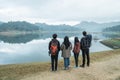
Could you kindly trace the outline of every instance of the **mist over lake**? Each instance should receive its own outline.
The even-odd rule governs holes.
[[[120,24],[119,26],[120,22],[102,23],[103,24],[92,22],[82,22],[79,24],[72,26],[63,24],[59,25],[50,25],[43,23],[37,23],[33,24],[25,21],[15,21],[17,22],[13,22],[1,23],[0,26],[0,64],[12,64],[25,63],[38,62],[42,62],[51,61],[50,57],[48,54],[48,45],[50,41],[52,38],[52,34],[57,33],[58,37],[58,39],[60,42],[61,45],[64,37],[67,36],[69,37],[72,44],[72,46],[74,42],[74,38],[76,35],[79,39],[79,41],[82,37],[82,31],[87,30],[88,34],[92,34],[93,39],[91,49],[90,47],[90,52],[97,52],[101,51],[112,50],[112,49],[105,46],[98,41],[110,38],[119,38],[120,36]],[[59,54],[59,59],[62,59],[61,55],[61,51]],[[71,53],[72,55],[74,54],[72,53]],[[111,26],[113,27],[108,27]]]
[[[38,38],[31,37],[30,36],[31,40],[25,42],[25,43],[23,42],[19,43],[21,42],[16,43],[18,42],[13,43],[1,41],[0,44],[0,64],[14,64],[23,63],[38,62],[44,62],[49,61],[51,60],[49,55],[48,54],[48,46],[49,42],[52,38],[52,34],[49,34],[49,38],[47,35],[47,37],[43,36],[45,37],[39,35]],[[100,40],[95,41],[94,39],[92,42],[92,47],[90,48],[90,52],[96,52],[108,50],[113,50],[103,45],[98,41]],[[60,44],[62,44],[64,36],[68,34],[69,38],[72,43],[73,46],[74,41],[74,37],[77,36],[79,37],[79,41],[81,39],[82,35],[78,34],[76,34],[72,35],[68,33],[66,34],[58,34],[58,39],[60,42]],[[97,35],[99,35],[97,36],[101,39],[105,39],[104,38],[100,33],[100,35],[96,34],[93,34],[92,33],[93,37]],[[61,54],[61,50],[59,54],[59,59],[62,59]],[[29,38],[28,34],[27,36],[26,34],[26,39],[27,37]],[[22,37],[20,38],[24,40],[24,37]],[[19,38],[16,40],[15,41],[19,40]],[[72,53],[71,53],[72,55],[74,54]],[[35,35],[30,35],[33,36]],[[45,33],[44,35],[46,35]]]

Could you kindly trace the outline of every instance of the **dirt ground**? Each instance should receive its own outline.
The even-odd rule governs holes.
[[[31,75],[25,76],[20,80],[120,80],[120,55],[118,55],[111,57],[111,58],[96,62],[92,63],[91,63],[90,67],[80,68],[82,67],[76,68],[75,68],[71,66],[69,70],[65,70],[61,69],[55,72],[47,71]]]

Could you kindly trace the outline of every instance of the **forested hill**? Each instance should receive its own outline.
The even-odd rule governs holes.
[[[43,23],[37,23],[33,24],[23,21],[18,21],[14,22],[2,23],[0,25],[0,32],[11,31],[34,31],[38,30],[43,31],[79,31],[82,29],[78,28],[77,28],[73,26],[63,24],[61,25],[50,25]]]
[[[4,23],[0,21],[0,25]]]
[[[39,30],[39,27],[33,24],[23,21],[21,22],[22,21],[18,21],[16,22],[12,22],[4,23],[0,25],[0,32],[7,31],[34,31]]]
[[[116,25],[118,26],[114,26],[107,28],[103,29],[104,32],[120,32],[120,25]]]
[[[95,31],[93,32],[100,32],[105,28],[107,28],[113,26],[120,25],[120,24],[119,20],[118,22],[113,22],[103,23],[91,22],[85,21],[83,21],[79,24],[75,25],[76,27],[81,28],[87,31],[91,32]]]
[[[73,26],[63,24],[59,25],[50,25],[43,23],[35,23],[35,25],[39,26],[41,28],[45,31],[78,31],[83,30],[81,28],[77,28]]]

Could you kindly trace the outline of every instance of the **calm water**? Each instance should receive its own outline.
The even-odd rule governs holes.
[[[50,56],[48,56],[48,44],[51,39],[52,38],[48,37],[41,38],[41,36],[38,37],[40,38],[33,38],[27,42],[23,43],[10,43],[2,41],[0,43],[0,64],[9,64],[22,63],[35,62],[39,62],[50,61]],[[92,47],[90,48],[90,52],[97,52],[102,51],[111,50],[111,49],[101,44],[99,41],[94,41],[93,39],[92,43]],[[74,38],[73,34],[71,37],[70,35],[70,40],[72,43],[73,45]],[[60,42],[61,44],[63,41],[63,37],[59,37],[58,39]],[[104,37],[100,35],[99,36],[100,39],[104,39]],[[59,54],[59,60],[61,57],[61,51]],[[93,36],[95,36],[98,34],[93,34]],[[81,38],[81,36],[78,37]],[[12,42],[14,42],[13,40]]]

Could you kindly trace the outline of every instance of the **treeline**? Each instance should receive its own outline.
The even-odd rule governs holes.
[[[23,21],[21,22],[22,21],[18,21],[16,22],[12,22],[4,23],[0,25],[0,32],[7,31],[34,31],[39,30],[39,27],[33,24]]]
[[[82,29],[78,28],[77,28],[73,26],[62,24],[64,25],[48,25],[44,23],[37,23],[33,24],[23,21],[18,21],[14,22],[2,23],[0,25],[0,32],[7,31],[34,31],[38,30],[43,31],[79,31]]]
[[[114,26],[107,28],[103,29],[103,32],[120,32],[120,25],[116,25],[118,26]]]
[[[39,26],[41,28],[45,31],[80,31],[82,29],[78,28],[77,28],[73,26],[63,24],[59,25],[48,25],[44,23],[35,23],[35,25]]]
[[[118,26],[114,26],[107,28],[103,29],[103,33],[104,31],[103,35],[106,37],[111,38],[119,38],[120,36],[120,25],[116,25]]]

